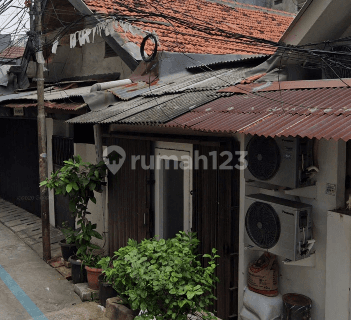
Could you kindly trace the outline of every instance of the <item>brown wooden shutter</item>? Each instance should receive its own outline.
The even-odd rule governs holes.
[[[108,140],[110,145],[117,145],[123,148],[126,153],[126,159],[123,165],[115,176],[109,171],[108,184],[109,231],[110,255],[121,247],[126,246],[129,238],[137,240],[139,243],[142,239],[150,237],[151,224],[150,209],[150,170],[144,170],[141,166],[141,161],[137,161],[135,171],[131,167],[131,159],[133,155],[145,156],[147,160],[147,165],[150,158],[150,141],[121,139],[112,138]]]
[[[193,229],[198,233],[198,237],[200,241],[199,254],[210,253],[212,248],[216,248],[220,257],[218,260],[217,275],[220,281],[214,293],[217,298],[214,305],[218,317],[222,319],[237,319],[238,311],[238,269],[239,227],[239,170],[223,170],[213,169],[213,158],[208,154],[213,151],[217,151],[217,163],[219,167],[227,157],[221,157],[219,156],[222,151],[231,151],[234,156],[234,160],[228,164],[234,166],[236,163],[235,150],[239,150],[239,143],[235,142],[229,142],[217,147],[200,145],[196,146],[200,156],[205,155],[209,161],[207,171],[203,166],[201,161],[199,170],[194,170],[193,211]]]

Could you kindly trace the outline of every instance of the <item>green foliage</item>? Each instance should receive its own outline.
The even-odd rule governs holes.
[[[81,157],[78,155],[67,161],[64,161],[65,165],[59,170],[52,173],[50,178],[40,183],[40,186],[46,186],[50,189],[54,189],[56,194],[68,195],[69,199],[69,208],[75,217],[80,218],[86,214],[88,214],[87,210],[88,202],[91,201],[96,204],[96,201],[93,191],[100,191],[106,175],[106,164],[102,161],[97,164],[94,164],[83,162]]]
[[[80,230],[81,229],[74,230],[73,228],[69,227],[68,228],[67,222],[63,222],[62,224],[62,228],[60,229],[64,235],[66,240],[66,244],[76,244],[77,242],[77,236]]]
[[[50,178],[40,183],[40,186],[46,186],[50,189],[54,189],[56,194],[61,194],[69,197],[69,209],[77,221],[79,228],[77,233],[72,233],[73,230],[66,229],[66,234],[73,240],[75,236],[75,242],[78,248],[77,255],[87,266],[95,267],[100,257],[95,257],[92,253],[94,249],[102,249],[98,246],[91,243],[92,238],[102,239],[102,237],[96,230],[96,224],[92,224],[86,217],[87,214],[91,214],[87,211],[89,201],[96,202],[94,191],[100,191],[105,179],[106,173],[106,164],[102,161],[97,164],[92,164],[87,162],[83,162],[81,157],[78,155],[67,161],[64,161],[65,165],[59,170],[52,173]]]
[[[187,314],[193,314],[197,311],[204,311],[216,299],[212,292],[218,279],[215,275],[216,261],[216,249],[212,249],[212,253],[203,256],[208,259],[208,266],[203,268],[195,252],[199,242],[194,233],[179,232],[176,237],[168,240],[147,239],[138,244],[133,240],[129,240],[127,246],[119,249],[113,258],[104,258],[98,263],[104,270],[106,280],[111,283],[120,296],[130,305],[133,310],[148,310],[136,318],[136,320],[156,318],[158,320],[164,319],[187,320]],[[208,314],[202,317],[210,320],[216,318]]]

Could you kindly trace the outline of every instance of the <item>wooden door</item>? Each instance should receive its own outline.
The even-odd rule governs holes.
[[[238,311],[238,277],[239,221],[239,170],[235,169],[231,170],[222,170],[218,168],[228,157],[220,157],[222,151],[230,151],[234,156],[232,161],[227,165],[235,166],[236,162],[235,150],[239,150],[239,143],[235,142],[230,142],[217,147],[199,145],[195,147],[198,150],[199,156],[203,155],[207,157],[208,161],[208,167],[204,169],[204,163],[200,161],[200,166],[198,170],[194,170],[193,210],[193,231],[197,232],[200,241],[199,254],[211,253],[212,248],[216,248],[220,257],[218,260],[217,275],[220,280],[214,293],[217,298],[213,308],[216,312],[217,316],[222,319],[237,319]],[[217,168],[213,168],[213,161],[217,162]]]
[[[132,168],[132,156],[145,156],[146,164],[149,164],[150,154],[150,141],[121,139],[111,138],[108,145],[117,145],[123,148],[126,154],[126,158],[120,170],[114,176],[109,170],[108,177],[108,199],[109,221],[109,233],[110,255],[121,247],[126,246],[128,239],[134,239],[139,242],[145,238],[149,238],[152,230],[152,220],[150,206],[150,170],[143,169],[140,161],[135,161],[135,168]]]

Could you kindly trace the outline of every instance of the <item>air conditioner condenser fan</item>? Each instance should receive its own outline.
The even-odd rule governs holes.
[[[273,138],[267,137],[269,138],[264,137],[254,136],[249,142],[247,146],[247,150],[248,169],[254,177],[258,179],[263,181],[268,180],[274,177],[278,170],[280,166],[280,153],[279,146]]]
[[[245,221],[245,225],[247,233],[252,241],[260,248],[269,249],[275,246],[279,240],[281,229],[280,225],[280,221],[278,215],[272,206],[266,203],[260,202],[254,202],[248,209],[246,214]]]

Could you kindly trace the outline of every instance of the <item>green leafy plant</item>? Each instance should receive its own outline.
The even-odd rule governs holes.
[[[76,244],[77,242],[77,236],[80,230],[81,229],[78,229],[74,230],[73,228],[68,226],[67,222],[63,222],[62,224],[62,228],[60,229],[64,235],[65,236],[66,244]]]
[[[195,312],[203,312],[216,299],[212,292],[218,279],[215,275],[216,261],[216,249],[212,249],[212,253],[202,256],[208,259],[208,266],[204,268],[195,253],[199,242],[194,233],[179,232],[176,237],[168,240],[152,238],[144,240],[138,245],[135,240],[129,240],[127,246],[119,249],[112,260],[113,267],[107,267],[112,261],[108,259],[99,262],[106,268],[104,272],[107,280],[111,282],[123,300],[129,304],[133,310],[142,310],[145,311],[134,319],[153,319],[154,317],[158,320],[165,319],[186,320],[188,314],[195,314]],[[216,319],[212,314],[206,312],[201,316],[205,319]]]
[[[100,257],[94,257],[93,250],[102,248],[92,243],[92,238],[102,239],[102,236],[96,231],[97,225],[91,223],[85,216],[89,214],[88,209],[89,200],[96,204],[96,199],[94,195],[94,191],[100,191],[102,185],[105,185],[106,167],[105,163],[102,161],[97,164],[92,164],[87,162],[83,162],[81,157],[78,155],[64,162],[65,165],[59,170],[52,173],[50,178],[40,183],[40,186],[46,186],[50,189],[54,189],[56,194],[61,194],[69,197],[69,209],[72,213],[75,219],[77,219],[78,231],[75,235],[75,242],[78,248],[77,255],[86,265],[95,267]],[[67,234],[73,239],[72,230],[67,230]]]

